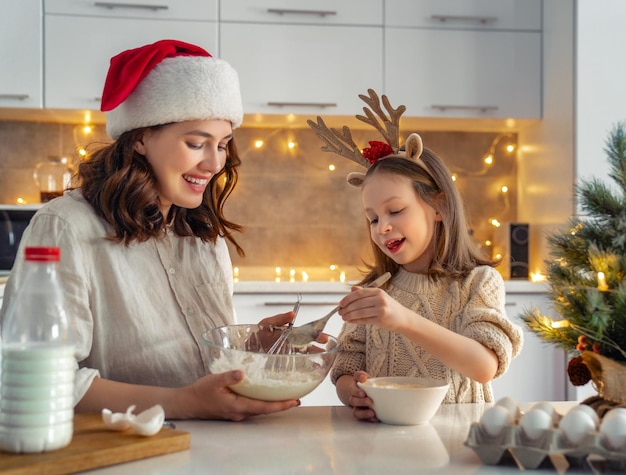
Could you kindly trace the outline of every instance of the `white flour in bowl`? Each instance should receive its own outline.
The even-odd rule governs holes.
[[[228,354],[222,353],[218,359],[213,360],[210,367],[211,373],[220,373],[237,369],[242,370],[244,374],[244,379],[235,385],[231,386],[232,390],[241,395],[252,398],[267,401],[279,401],[291,399],[298,399],[308,394],[319,385],[328,372],[322,368],[307,355],[287,355],[271,356],[271,358],[279,358],[278,362],[272,369],[272,362],[268,362],[268,355],[233,350],[229,350]]]

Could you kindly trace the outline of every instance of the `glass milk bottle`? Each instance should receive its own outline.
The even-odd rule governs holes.
[[[60,259],[60,249],[55,247],[26,247],[24,277],[9,305],[2,327],[2,371],[0,375],[0,450],[17,453],[33,453],[50,451],[67,446],[71,441],[73,433],[73,394],[76,365],[73,343],[70,338],[69,317],[65,306],[63,292],[59,281],[58,266]]]

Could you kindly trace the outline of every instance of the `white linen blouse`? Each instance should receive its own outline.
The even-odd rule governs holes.
[[[219,238],[215,245],[193,237],[179,237],[169,230],[161,238],[125,245],[105,238],[113,234],[110,225],[96,215],[79,190],[74,190],[42,206],[32,219],[22,238],[16,261],[6,285],[0,319],[1,323],[22,279],[25,246],[56,246],[61,248],[60,276],[73,329],[76,348],[77,369],[74,399],[75,405],[84,395],[96,376],[127,383],[175,387],[187,385],[209,372],[206,349],[202,342],[202,334],[210,328],[235,323],[232,303],[233,285],[231,261],[225,239]]]

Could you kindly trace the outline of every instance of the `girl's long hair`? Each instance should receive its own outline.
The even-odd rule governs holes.
[[[216,242],[218,236],[223,236],[234,245],[239,255],[243,256],[244,252],[231,234],[235,231],[242,231],[242,226],[227,220],[224,215],[224,204],[238,182],[238,168],[241,163],[233,138],[228,144],[226,162],[223,169],[212,178],[204,193],[201,205],[193,210],[172,205],[168,217],[163,217],[159,207],[157,180],[146,158],[135,151],[135,144],[147,128],[142,128],[123,133],[118,140],[95,151],[89,159],[80,163],[78,170],[78,179],[84,196],[94,209],[96,213],[112,226],[114,234],[108,238],[128,245],[132,241],[142,242],[151,238],[163,236],[167,223],[171,223],[171,228],[177,235],[198,237],[206,242]]]
[[[499,260],[491,259],[480,250],[472,238],[465,214],[463,201],[451,177],[451,173],[440,158],[428,149],[424,148],[421,158],[429,170],[424,169],[416,163],[403,157],[391,157],[379,160],[368,169],[363,186],[367,184],[368,179],[375,174],[389,174],[405,177],[411,180],[413,188],[418,196],[441,215],[441,221],[436,223],[433,241],[433,256],[427,274],[434,279],[442,277],[460,278],[468,275],[478,265],[488,265],[494,267],[499,264]],[[371,242],[374,258],[374,264],[366,264],[367,272],[360,284],[369,283],[387,270],[393,274],[399,270],[400,266],[382,251],[372,240]]]

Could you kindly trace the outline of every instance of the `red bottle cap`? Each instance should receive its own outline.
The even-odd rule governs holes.
[[[27,261],[48,262],[60,262],[60,248],[56,247],[25,247],[25,258]]]

